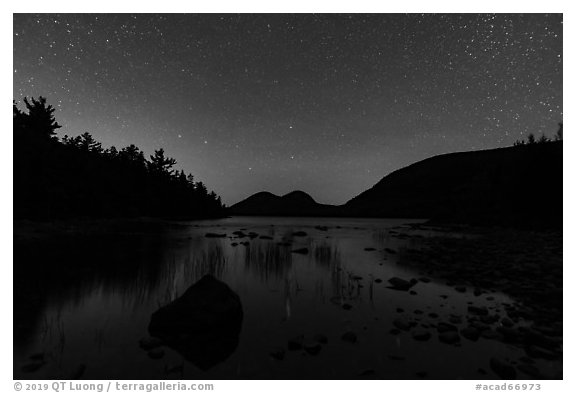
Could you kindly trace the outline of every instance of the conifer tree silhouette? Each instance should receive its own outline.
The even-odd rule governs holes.
[[[555,142],[556,141],[559,141],[563,139],[563,123],[558,123],[559,128],[556,133],[554,137]]]
[[[62,127],[56,122],[53,114],[55,110],[51,105],[47,105],[45,97],[40,96],[37,100],[31,97],[30,102],[25,96],[23,100],[28,111],[27,115],[25,117],[25,126],[28,130],[32,130],[39,135],[50,138],[55,137],[57,129]]]
[[[164,153],[164,149],[158,149],[160,150],[155,150],[155,154],[150,156],[150,166],[152,170],[158,173],[162,173],[170,175],[173,173],[172,167],[176,164],[176,160],[172,158],[165,157]]]
[[[134,143],[118,150],[115,146],[105,149],[89,132],[73,137],[66,135],[59,141],[55,131],[60,127],[54,117],[54,108],[46,102],[44,97],[24,99],[25,108],[23,112],[13,100],[14,164],[14,217],[43,218],[81,216],[119,216],[204,217],[222,216],[223,208],[220,198],[213,192],[209,193],[203,183],[195,183],[193,175],[175,168],[176,160],[166,156],[163,149],[157,149],[148,161],[143,153]]]

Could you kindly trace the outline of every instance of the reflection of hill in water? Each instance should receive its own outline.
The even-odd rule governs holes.
[[[146,302],[161,283],[161,272],[167,249],[177,253],[180,247],[176,242],[154,235],[125,236],[116,234],[108,236],[94,236],[90,237],[70,236],[27,242],[14,242],[14,339],[16,344],[24,345],[30,336],[37,330],[40,319],[48,303],[58,305],[72,301],[77,304],[95,291],[120,294],[134,303]]]
[[[118,295],[130,306],[171,301],[177,296],[178,288],[185,287],[208,273],[221,278],[227,262],[220,244],[205,243],[203,239],[178,239],[165,237],[161,233],[147,234],[80,236],[70,235],[40,240],[14,243],[14,340],[22,346],[37,331],[47,304],[78,306],[92,294],[99,293],[105,296]]]

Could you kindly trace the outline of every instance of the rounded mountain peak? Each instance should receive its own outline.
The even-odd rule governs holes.
[[[282,199],[288,200],[299,203],[316,203],[316,201],[308,194],[307,193],[300,190],[296,190],[282,196]]]

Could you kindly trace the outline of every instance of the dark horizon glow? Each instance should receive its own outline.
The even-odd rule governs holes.
[[[228,206],[262,190],[282,195],[294,190],[304,190],[320,203],[341,204],[367,189],[394,170],[437,154],[508,146],[529,133],[553,135],[563,115],[562,90],[562,15],[470,14],[460,15],[336,14],[188,14],[164,15],[92,14],[14,14],[14,99],[43,95],[56,107],[56,119],[62,126],[57,135],[78,135],[87,131],[106,146],[122,147],[133,143],[149,154],[162,147],[185,170],[220,195]]]

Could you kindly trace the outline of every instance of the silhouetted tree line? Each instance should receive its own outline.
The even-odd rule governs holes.
[[[14,160],[14,218],[45,218],[86,216],[95,217],[109,217],[144,216],[189,218],[222,216],[224,209],[220,197],[213,192],[209,192],[203,182],[195,182],[193,176],[174,169],[176,162],[173,158],[166,157],[163,149],[157,150],[148,160],[140,149],[133,144],[119,150],[114,147],[106,149],[87,132],[77,137],[64,136],[60,141],[55,132],[60,126],[54,118],[54,108],[47,104],[44,96],[37,99],[24,99],[26,111],[21,111],[13,100]]]
[[[555,141],[561,141],[563,138],[563,123],[558,123],[559,128],[552,138],[550,138],[543,134],[538,138],[537,138],[531,133],[528,135],[526,140],[521,139],[514,142],[513,146],[520,146],[538,144],[550,142]]]

